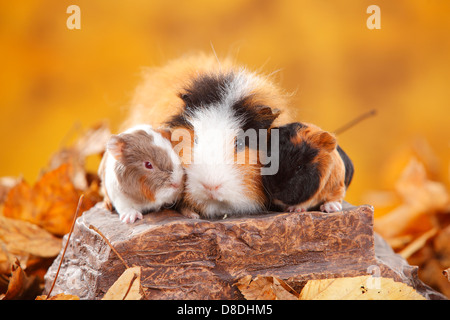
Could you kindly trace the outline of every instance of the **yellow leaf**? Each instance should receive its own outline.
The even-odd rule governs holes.
[[[141,267],[132,267],[126,269],[123,273],[116,281],[108,290],[102,299],[103,300],[139,300],[143,298],[140,292],[140,283]]]
[[[448,204],[449,196],[444,184],[427,179],[425,166],[414,158],[412,158],[402,174],[396,185],[397,193],[401,196],[403,203],[392,211],[374,220],[374,229],[385,238],[392,238],[404,234],[413,223],[415,221],[422,216],[444,210]]]
[[[43,295],[37,296],[35,300],[80,300],[79,296],[67,294],[61,293],[60,294],[54,295],[47,299],[47,295]]]
[[[299,299],[304,300],[426,300],[423,296],[417,293],[412,287],[400,282],[396,282],[392,279],[380,277],[369,276],[350,277],[330,279],[314,280],[309,280],[300,293]]]

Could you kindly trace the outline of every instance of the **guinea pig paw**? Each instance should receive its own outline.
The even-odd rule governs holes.
[[[342,205],[340,202],[334,201],[329,201],[331,202],[327,202],[322,205],[321,205],[320,209],[321,211],[329,213],[342,211]]]
[[[293,213],[292,212],[302,213],[300,212],[305,212],[307,211],[306,208],[299,206],[291,206],[287,207],[285,211]]]
[[[182,214],[183,215],[188,218],[193,219],[199,219],[200,217],[201,216],[192,210],[185,208],[184,208],[180,210]]]
[[[120,220],[125,223],[129,223],[129,224],[133,223],[138,219],[142,219],[143,217],[142,213],[136,210],[130,210],[121,215],[120,216]]]

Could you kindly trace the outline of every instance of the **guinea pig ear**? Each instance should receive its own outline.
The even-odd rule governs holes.
[[[329,132],[323,131],[315,134],[314,141],[315,139],[315,144],[319,147],[329,152],[332,152],[337,146],[337,141],[335,137],[331,134]]]
[[[107,143],[106,150],[112,155],[115,160],[120,161],[122,160],[123,150],[125,143],[123,139],[123,138],[118,135],[112,135],[108,141]]]
[[[257,114],[258,112],[257,120],[261,123],[263,128],[269,128],[275,120],[281,113],[281,110],[277,109],[273,109],[267,106],[261,105],[263,106],[257,106],[256,108]]]
[[[167,139],[167,140],[171,141],[171,131],[169,129],[165,128],[159,128],[155,130],[157,132],[161,134],[163,138]]]

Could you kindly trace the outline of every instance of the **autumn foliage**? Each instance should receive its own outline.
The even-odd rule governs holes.
[[[109,129],[104,125],[99,125],[85,133],[74,146],[61,150],[52,157],[49,169],[45,170],[40,179],[32,186],[22,179],[2,179],[7,182],[0,186],[4,195],[1,204],[0,227],[0,292],[4,299],[19,299],[34,298],[43,291],[43,277],[54,258],[58,255],[62,247],[62,237],[70,231],[79,200],[82,194],[83,199],[79,214],[87,210],[102,199],[99,190],[99,181],[95,173],[85,173],[84,164],[85,158],[91,155],[101,156],[106,140],[109,136]]]

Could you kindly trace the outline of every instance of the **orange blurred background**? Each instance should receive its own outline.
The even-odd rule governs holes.
[[[140,67],[160,65],[187,52],[202,50],[211,52],[211,42],[219,56],[231,55],[251,69],[261,69],[267,73],[280,69],[277,76],[281,87],[295,94],[292,106],[298,120],[312,122],[331,132],[360,114],[374,108],[378,110],[378,115],[339,135],[339,142],[354,161],[356,173],[346,199],[356,204],[364,203],[366,192],[391,188],[412,153],[429,144],[435,154],[432,177],[449,184],[450,140],[450,18],[450,2],[445,0],[363,1],[334,0],[284,1],[197,1],[87,1],[37,0],[22,2],[4,1],[0,3],[0,143],[1,147],[0,176],[24,176],[27,181],[34,182],[42,169],[47,166],[51,154],[62,147],[70,133],[93,125],[104,119],[109,120],[113,133],[125,116],[125,107],[140,79]],[[370,30],[366,27],[367,7],[376,3],[381,9],[381,30]],[[69,30],[66,26],[67,6],[77,4],[81,10],[81,30]]]

